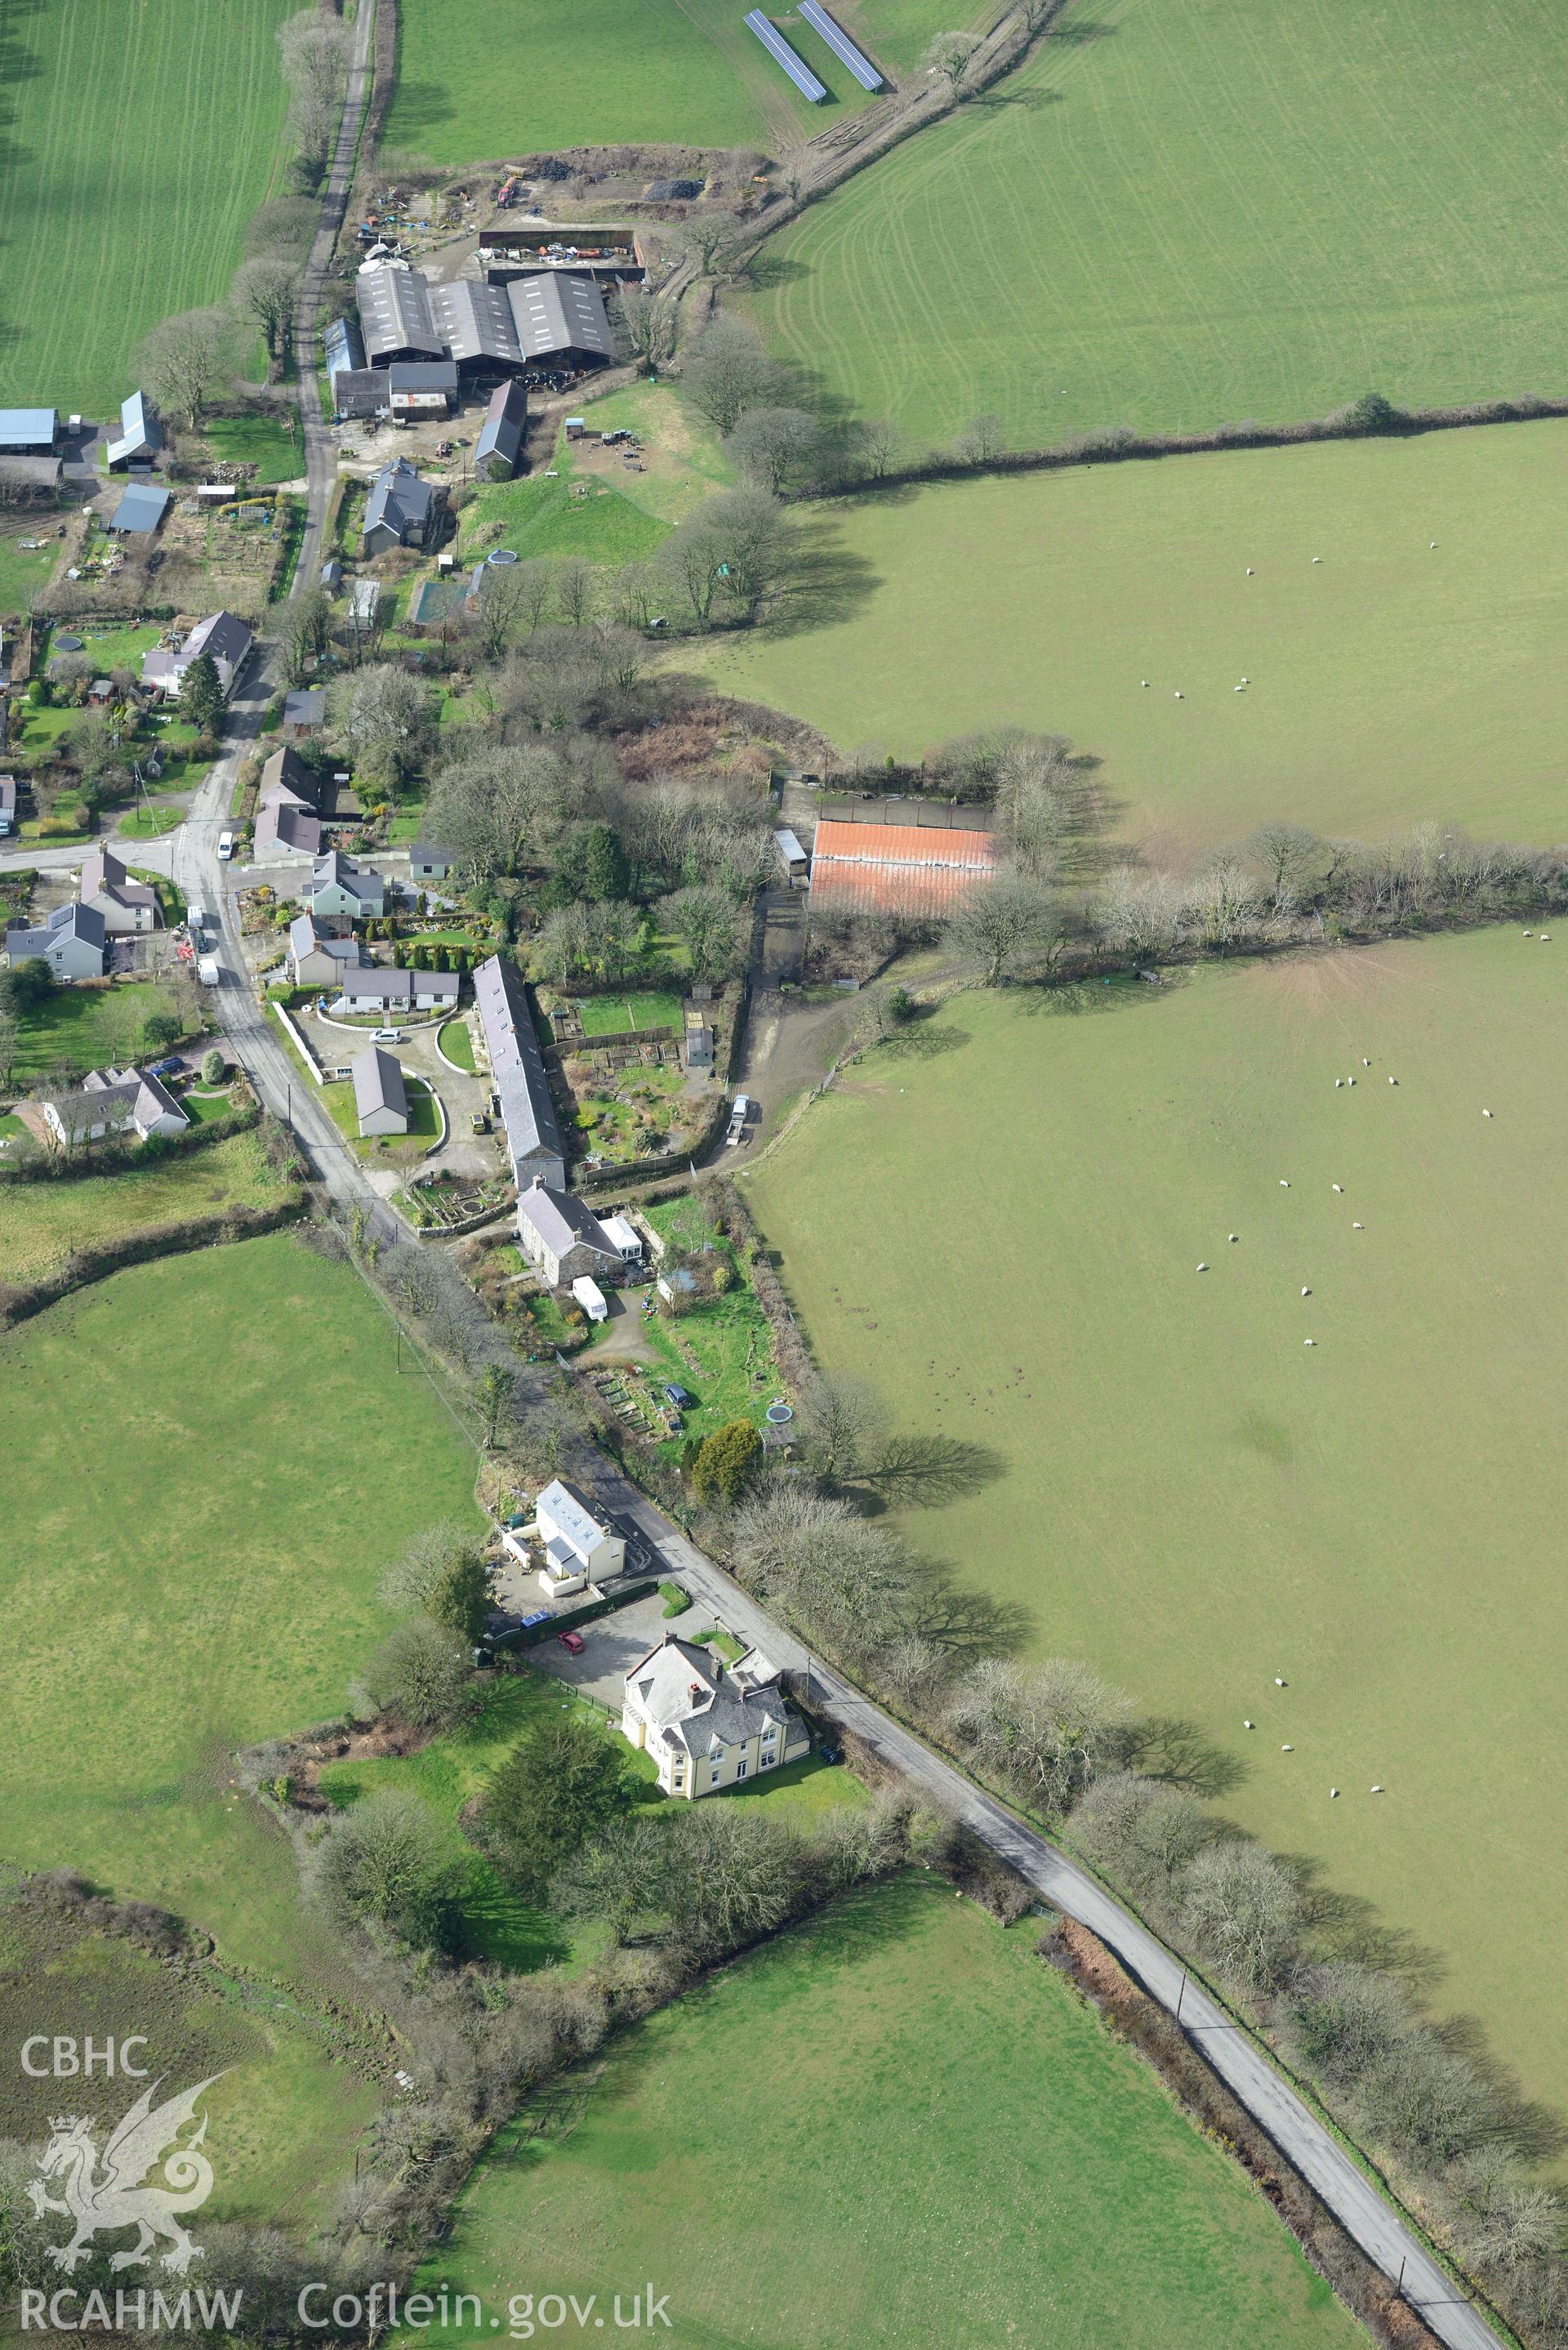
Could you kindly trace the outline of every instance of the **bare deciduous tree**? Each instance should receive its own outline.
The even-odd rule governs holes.
[[[162,321],[144,338],[138,355],[138,373],[161,409],[183,416],[189,430],[196,430],[210,402],[232,369],[235,338],[234,318],[225,309],[209,308],[180,313]]]

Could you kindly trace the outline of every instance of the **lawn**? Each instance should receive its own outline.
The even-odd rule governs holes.
[[[146,808],[137,808],[119,816],[117,828],[124,837],[136,839],[159,837],[177,827],[184,819],[185,812],[183,808],[162,806]]]
[[[474,1050],[472,1032],[465,1018],[459,1016],[445,1023],[437,1033],[437,1043],[447,1058],[460,1068],[473,1073],[475,1066]]]
[[[169,1157],[111,1174],[0,1186],[0,1259],[5,1281],[26,1284],[37,1280],[65,1261],[71,1252],[157,1225],[199,1220],[231,1207],[272,1207],[285,1190],[266,1161],[255,1133],[244,1132],[187,1154]],[[227,1114],[232,1104],[221,1098],[210,1103],[187,1102],[192,1119]]]
[[[566,475],[552,480],[543,475],[478,488],[474,500],[459,516],[464,559],[474,559],[502,546],[528,558],[580,556],[595,565],[618,567],[651,557],[671,527],[636,504],[616,485],[595,491],[584,498],[574,497]]]
[[[698,1402],[682,1413],[682,1440],[705,1436],[739,1417],[761,1423],[767,1406],[779,1397],[771,1329],[748,1282],[737,1268],[734,1285],[724,1294],[699,1303],[672,1321],[658,1314],[643,1321],[641,1336],[655,1380],[672,1379],[691,1390]],[[648,1221],[666,1238],[690,1202],[676,1201],[644,1207]],[[715,1237],[715,1246],[732,1265],[734,1257],[727,1243]],[[660,1448],[670,1458],[680,1451],[680,1445],[672,1441]],[[762,1385],[755,1381],[758,1371],[765,1375]]]
[[[12,1417],[3,1579],[8,1636],[0,1672],[6,1735],[0,1764],[3,1858],[20,1866],[73,1866],[116,1893],[161,1903],[216,1939],[220,1964],[250,1979],[265,2004],[277,1984],[315,2043],[337,2034],[327,2002],[355,2009],[362,1998],[300,1908],[289,1848],[232,1783],[234,1750],[334,1716],[368,1651],[389,1627],[374,1594],[385,1565],[423,1525],[471,1516],[474,1456],[419,1374],[398,1364],[390,1328],[352,1270],[279,1235],[129,1269],[0,1339],[0,1366]],[[252,2065],[213,2095],[213,2151],[223,2147],[223,2192],[271,2223],[286,2217],[286,2198],[325,2203],[373,2099],[355,2076],[316,2059],[286,2077]],[[236,2142],[248,2151],[242,2179],[228,2157]]]
[[[1397,0],[1375,13],[1327,0],[1079,0],[1023,68],[992,95],[910,141],[814,208],[768,248],[756,310],[776,344],[866,416],[892,416],[917,442],[948,437],[979,411],[999,415],[1012,446],[1043,445],[1075,430],[1127,425],[1168,430],[1319,416],[1375,387],[1400,403],[1449,403],[1554,387],[1568,366],[1568,325],[1555,294],[1568,255],[1568,232],[1551,197],[1568,120],[1568,22],[1550,0]]]
[[[816,526],[869,575],[867,592],[842,620],[796,633],[740,636],[709,650],[701,665],[718,688],[792,711],[848,749],[869,742],[908,755],[973,727],[1009,722],[1060,733],[1095,756],[1112,829],[1139,837],[1158,858],[1237,837],[1267,816],[1364,838],[1428,818],[1460,823],[1482,834],[1554,843],[1565,835],[1561,743],[1568,731],[1568,676],[1558,656],[1568,608],[1555,516],[1568,450],[1568,421],[1378,442],[1241,452],[931,488],[825,510]]]
[[[118,983],[112,987],[59,986],[41,1003],[20,1014],[18,1045],[11,1076],[19,1089],[42,1077],[53,1078],[57,1066],[69,1057],[81,1072],[101,1060],[113,1060],[124,1045],[119,1024],[129,1024],[133,1013],[143,1019],[171,1005],[166,992],[151,980]]]
[[[46,661],[57,650],[57,639],[60,632],[79,636],[85,652],[105,674],[116,668],[126,668],[140,675],[144,653],[157,646],[163,629],[155,622],[133,627],[95,628],[89,621],[67,630],[52,629],[45,651]]]
[[[234,416],[208,418],[202,428],[202,437],[214,459],[220,462],[256,465],[255,484],[259,487],[296,479],[303,473],[304,460],[297,431],[290,432],[290,421],[296,413],[291,409],[283,416]]]
[[[5,80],[12,94],[12,137],[0,161],[0,215],[7,225],[0,400],[109,417],[134,383],[133,357],[138,342],[163,316],[221,299],[240,254],[242,226],[259,203],[279,186],[285,95],[275,36],[293,0],[264,0],[235,16],[195,0],[163,0],[156,9],[109,10],[98,0],[60,0],[57,7],[10,11]]]
[[[649,7],[644,0],[535,0],[527,11],[497,12],[482,0],[404,0],[399,13],[398,81],[385,141],[449,165],[589,143],[634,141],[711,147],[754,145],[774,152],[824,130],[870,102],[814,33],[793,18],[786,36],[830,91],[829,100],[814,107],[797,93],[742,23],[745,11],[720,0],[685,0],[681,7]],[[932,35],[971,13],[930,0],[836,0],[836,21],[863,40],[883,69],[906,73]]]
[[[663,1026],[680,1035],[683,1020],[679,998],[664,991],[625,995],[596,995],[574,1000],[586,1035],[611,1035]]]
[[[669,2341],[680,2349],[903,2350],[918,2340],[989,2350],[1049,2343],[1052,2350],[1210,2350],[1265,2342],[1272,2350],[1346,2349],[1365,2339],[1235,2165],[1189,2124],[1149,2071],[1033,1952],[1037,1928],[1002,1929],[938,1881],[920,1877],[863,1892],[749,1956],[605,2049],[570,2108],[571,2126],[534,2137],[527,2117],[504,2131],[459,2205],[455,2232],[428,2272],[500,2312],[518,2290],[629,2302],[634,2290],[668,2295]],[[767,2083],[765,2148],[738,2159],[734,2126],[740,2084]]]
[[[24,615],[33,596],[44,587],[59,552],[57,541],[50,537],[48,544],[36,551],[24,550],[19,542],[22,536],[43,536],[47,526],[41,518],[36,529],[0,535],[0,615]]]
[[[875,1380],[902,1424],[979,1441],[1001,1472],[972,1498],[910,1518],[912,1538],[1029,1610],[1038,1651],[1085,1657],[1153,1711],[1189,1721],[1247,1771],[1225,1810],[1276,1846],[1320,1862],[1327,1883],[1438,1955],[1440,2006],[1476,2015],[1532,2094],[1568,2107],[1568,2018],[1539,1991],[1568,1930],[1554,1809],[1538,1799],[1568,1769],[1568,1731],[1556,1695],[1568,1601],[1559,1572],[1560,1431],[1568,1412],[1568,1203],[1552,1170],[1568,1100],[1567,938],[1542,944],[1513,928],[1247,967],[1207,967],[1162,987],[961,998],[933,1026],[947,1050],[863,1061],[855,1095],[829,1094],[745,1185],[820,1360]]]

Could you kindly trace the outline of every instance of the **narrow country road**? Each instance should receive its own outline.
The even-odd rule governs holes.
[[[1247,2034],[1188,1976],[1180,1962],[1090,1875],[817,1660],[754,1603],[606,1458],[594,1451],[588,1478],[604,1502],[644,1533],[674,1574],[740,1637],[758,1644],[777,1665],[805,1676],[826,1709],[920,1792],[959,1818],[1054,1906],[1098,1934],[1154,1998],[1174,2014],[1231,2089],[1366,2253],[1452,2350],[1501,2350],[1501,2340]],[[264,646],[231,707],[225,753],[197,792],[185,824],[164,843],[138,845],[139,860],[161,865],[167,846],[172,876],[185,896],[214,912],[221,929],[219,1010],[228,1041],[267,1108],[289,1122],[314,1174],[338,1204],[363,1206],[372,1229],[387,1238],[405,1235],[289,1055],[275,1020],[258,1006],[248,982],[218,839],[229,822],[241,760],[253,753],[274,682]],[[316,358],[317,321],[351,180],[369,80],[374,8],[365,0],[357,17],[346,104],[296,320],[295,344],[306,454],[307,520],[296,578],[306,585],[318,568],[337,463],[320,408]],[[83,860],[81,849],[5,856],[0,862],[68,867]],[[531,1376],[519,1371],[520,1391],[529,1393]]]
[[[646,1534],[680,1582],[740,1638],[757,1644],[775,1665],[804,1676],[826,1710],[919,1791],[963,1823],[1054,1908],[1084,1924],[1109,1947],[1147,1991],[1173,2013],[1204,2056],[1365,2251],[1451,2350],[1501,2350],[1501,2339],[1483,2312],[1470,2303],[1249,2035],[1187,1973],[1180,1961],[1085,1869],[888,1717],[769,1617],[713,1561],[690,1543],[637,1487],[607,1463],[598,1481],[599,1496]]]

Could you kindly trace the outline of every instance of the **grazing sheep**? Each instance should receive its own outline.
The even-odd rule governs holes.
[[[1281,1750],[1282,1752],[1286,1753],[1293,1752],[1293,1745],[1290,1744],[1282,1744]]]
[[[1141,684],[1146,690],[1149,684],[1149,681],[1146,679],[1141,681]]]
[[[1315,1339],[1309,1337],[1303,1340],[1303,1344],[1308,1347],[1312,1347],[1315,1346]]]
[[[1247,569],[1246,576],[1251,577],[1254,576],[1253,567],[1250,567]]]
[[[1345,1081],[1341,1078],[1336,1078],[1334,1082],[1336,1090],[1343,1087]]]
[[[1429,542],[1429,551],[1436,551],[1438,542]]]
[[[1255,1725],[1251,1720],[1244,1718],[1243,1724],[1244,1729],[1251,1731]]]
[[[1287,1685],[1285,1679],[1282,1677],[1275,1676],[1274,1680],[1274,1685],[1282,1688]]]
[[[1238,693],[1244,690],[1243,685],[1240,684],[1232,690]]]
[[[1174,698],[1179,699],[1183,699],[1184,695],[1182,691],[1179,690],[1174,692]]]
[[[1390,1076],[1387,1081],[1390,1086],[1396,1086],[1397,1081],[1394,1076]]]
[[[1320,556],[1314,556],[1312,560],[1314,565],[1317,565],[1321,563],[1322,559]]]
[[[1352,1076],[1347,1081],[1348,1085],[1353,1087],[1357,1081]]]
[[[1364,1224],[1358,1222],[1353,1223],[1353,1230],[1356,1231],[1360,1231],[1364,1230]]]
[[[1539,942],[1549,942],[1549,938],[1550,934],[1545,933],[1539,934]]]
[[[1491,1118],[1493,1115],[1490,1108],[1483,1108],[1481,1114],[1484,1118]]]
[[[1380,1784],[1375,1784],[1370,1788],[1370,1793],[1374,1794],[1380,1794],[1385,1792],[1384,1787]]]
[[[1288,1179],[1281,1179],[1280,1188],[1290,1188],[1290,1186]]]
[[[1336,1799],[1340,1792],[1336,1787],[1333,1787],[1330,1791],[1331,1799]]]
[[[1362,1066],[1369,1068],[1371,1065],[1369,1059],[1364,1056]]]
[[[1303,1286],[1301,1291],[1301,1295],[1303,1298],[1309,1296],[1312,1293],[1309,1287]]]
[[[1343,1193],[1344,1186],[1337,1182],[1334,1182],[1331,1187],[1335,1193]]]
[[[1228,1240],[1232,1243],[1236,1243],[1238,1239],[1238,1235],[1232,1232],[1228,1235]]]
[[[1199,1263],[1196,1269],[1199,1274],[1206,1273],[1209,1268],[1206,1263]]]

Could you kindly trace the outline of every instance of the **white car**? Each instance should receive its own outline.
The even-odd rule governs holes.
[[[236,836],[233,830],[225,829],[221,835],[217,847],[217,855],[220,859],[226,861],[232,858],[234,850]]]
[[[372,1041],[379,1043],[397,1044],[402,1042],[402,1031],[396,1027],[383,1027],[373,1032]]]

